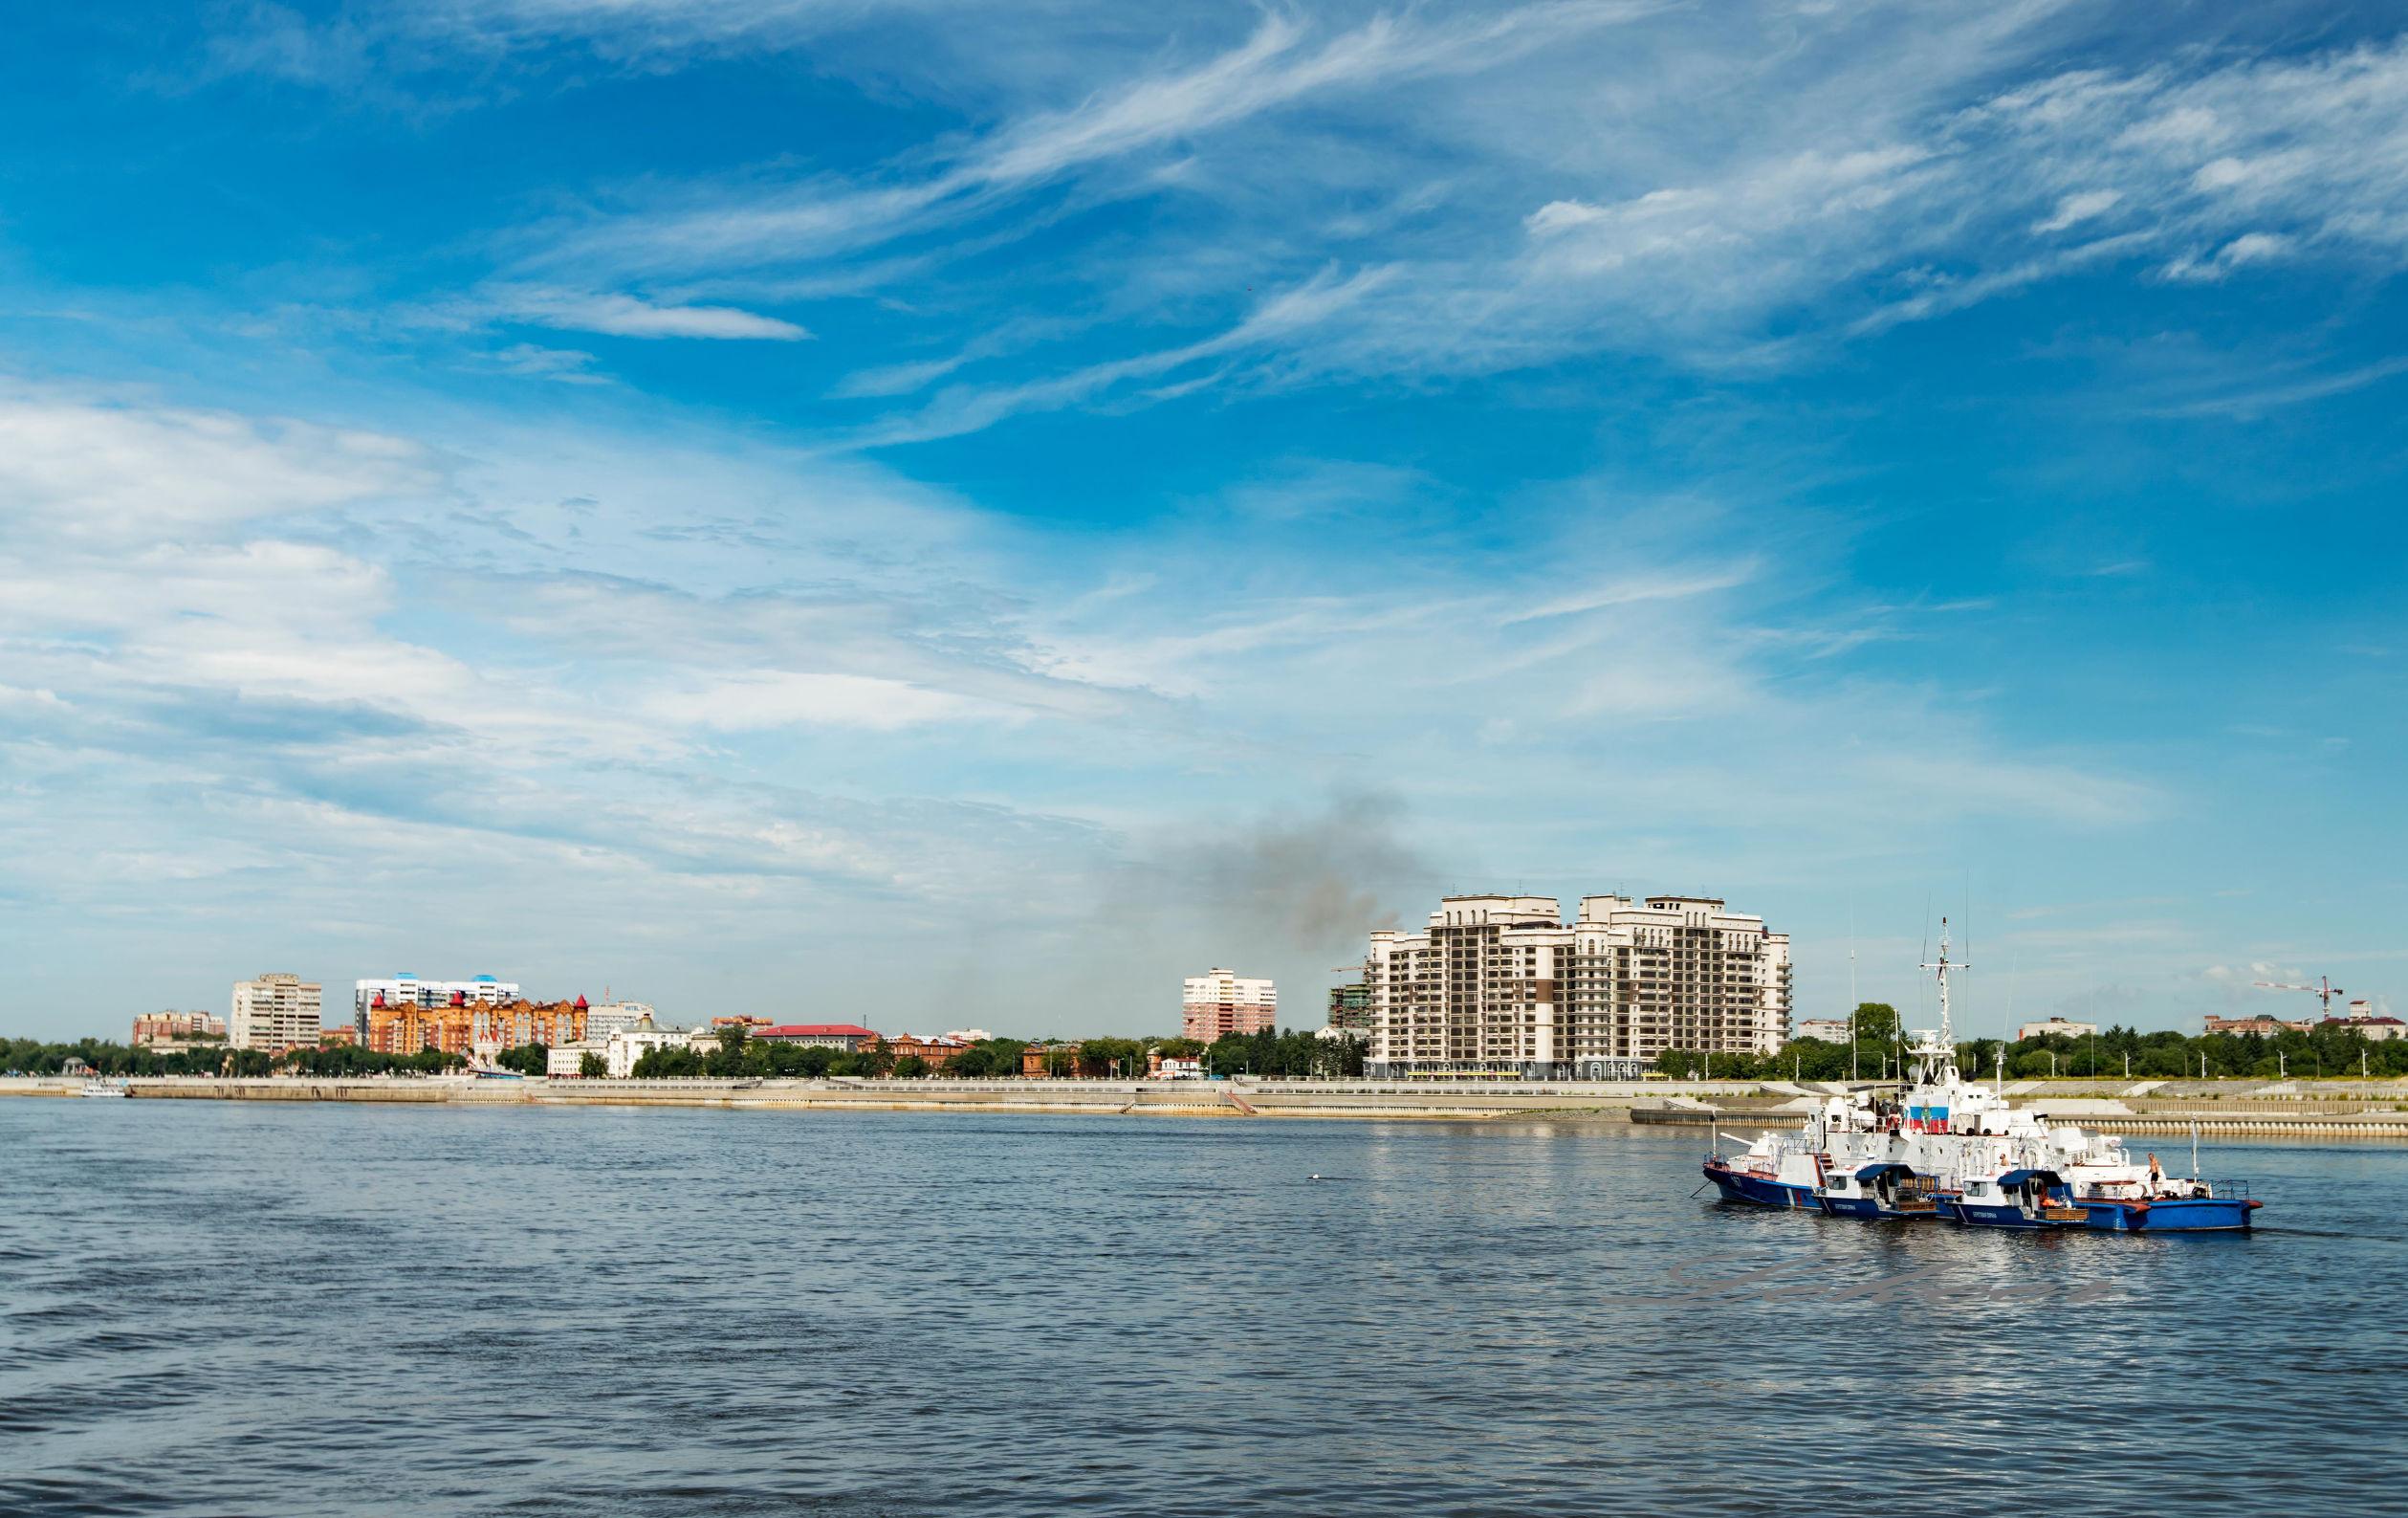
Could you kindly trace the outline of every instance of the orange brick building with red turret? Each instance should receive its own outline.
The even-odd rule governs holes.
[[[589,1003],[581,994],[572,1002],[536,1003],[524,1000],[499,1004],[469,1001],[464,994],[455,992],[449,1004],[425,1008],[412,1003],[388,1005],[381,992],[368,1009],[368,1047],[379,1052],[407,1055],[431,1048],[465,1056],[536,1044],[556,1046],[584,1040]]]

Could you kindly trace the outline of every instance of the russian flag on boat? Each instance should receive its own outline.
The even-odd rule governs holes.
[[[1910,1106],[1907,1111],[1906,1127],[1911,1132],[1945,1132],[1949,1115],[1949,1109],[1943,1106]]]

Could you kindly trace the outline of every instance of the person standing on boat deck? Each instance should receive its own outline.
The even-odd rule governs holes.
[[[2158,1158],[2152,1151],[2148,1155],[2149,1195],[2153,1198],[2159,1196],[2163,1188],[2164,1177]]]

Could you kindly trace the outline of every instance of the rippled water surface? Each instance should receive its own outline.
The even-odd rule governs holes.
[[[1,1100],[0,1111],[0,1508],[48,1513],[1243,1513],[2403,1512],[2401,1394],[2408,1381],[2408,1152],[2219,1145],[2207,1168],[2250,1177],[2269,1205],[2255,1238],[2019,1237],[1730,1210],[1694,1198],[1697,1137],[1578,1123],[1451,1124]]]

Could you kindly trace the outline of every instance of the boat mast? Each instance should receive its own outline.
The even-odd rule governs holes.
[[[1856,951],[1854,939],[1852,907],[1851,903],[1850,915],[1850,1009],[1849,1015],[1849,1027],[1850,1049],[1850,1080],[1853,1084],[1859,1078],[1858,1058],[1857,1012],[1859,1007],[1856,970]]]
[[[1947,1063],[1953,1067],[1955,1051],[1950,1000],[1949,972],[1953,967],[1959,970],[1971,968],[1969,962],[1952,963],[1949,958],[1949,919],[1943,915],[1941,922],[1941,935],[1938,958],[1936,963],[1924,963],[1920,968],[1937,973],[1940,1020],[1938,1042],[1944,1050]]]

